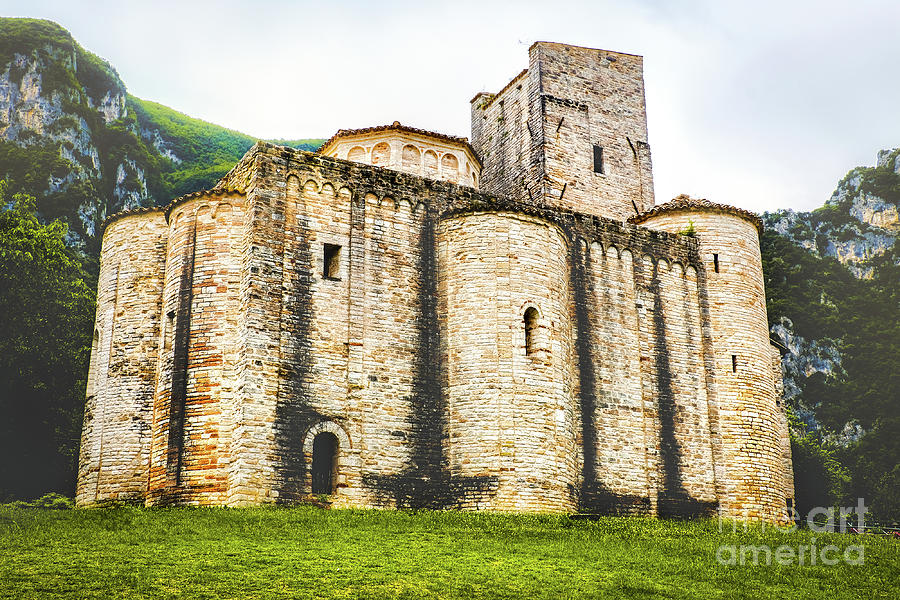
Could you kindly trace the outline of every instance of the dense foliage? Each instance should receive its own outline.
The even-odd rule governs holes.
[[[34,498],[50,490],[71,495],[74,485],[95,302],[94,281],[86,274],[80,259],[65,245],[66,226],[57,220],[44,225],[36,217],[34,199],[26,194],[7,195],[5,182],[0,181],[0,207],[10,206],[0,212],[0,383],[0,498]]]
[[[795,475],[795,508],[801,518],[809,515],[814,508],[842,505],[845,500],[850,474],[834,455],[834,450],[823,444],[821,439],[811,432],[805,432],[794,436],[791,441],[792,458]]]
[[[783,316],[793,321],[793,332],[809,340],[829,339],[841,355],[840,367],[827,376],[820,372],[812,373],[801,382],[801,393],[792,408],[801,412],[811,411],[815,420],[811,427],[795,427],[795,468],[798,505],[802,493],[812,497],[812,505],[827,505],[838,501],[853,504],[860,496],[872,505],[878,518],[892,521],[900,518],[900,429],[900,252],[900,240],[881,255],[869,261],[872,268],[871,278],[858,278],[834,257],[805,249],[794,240],[811,239],[803,234],[815,231],[815,236],[836,239],[844,232],[863,230],[868,227],[851,216],[852,195],[814,211],[798,225],[792,236],[782,236],[768,229],[762,236],[762,243],[769,321],[777,324]],[[895,203],[900,185],[900,174],[883,167],[853,169],[841,185],[852,178],[858,180],[861,192]],[[865,433],[858,439],[841,440],[841,433],[848,424],[860,426]],[[837,472],[849,471],[848,480],[838,489],[832,484]]]

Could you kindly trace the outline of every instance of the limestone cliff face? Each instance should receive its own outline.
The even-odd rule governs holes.
[[[900,148],[879,151],[875,167],[861,167],[851,170],[838,184],[834,192],[821,208],[808,212],[780,211],[763,215],[767,230],[809,251],[812,261],[838,260],[862,285],[891,286],[891,272],[900,261],[898,205],[900,207]],[[832,382],[853,376],[844,371],[846,346],[841,336],[827,333],[808,323],[800,329],[783,314],[773,313],[770,307],[770,334],[781,347],[785,397],[799,418],[816,428],[817,398],[807,398],[804,390],[817,376],[819,381]],[[823,291],[821,296],[797,300],[792,310],[804,313],[833,313],[831,320],[845,320],[846,299],[837,304]],[[849,419],[837,441],[853,441],[863,433],[849,414]],[[828,289],[824,281],[809,281],[811,288]],[[892,318],[887,315],[872,314],[865,317],[875,320]],[[825,269],[806,279],[824,278]],[[791,263],[789,267],[801,272],[801,266]],[[789,283],[772,281],[773,287]],[[770,256],[769,261],[777,260],[779,256]],[[846,281],[841,286],[852,287]]]
[[[4,175],[38,197],[49,196],[56,208],[41,211],[68,220],[74,241],[94,235],[97,223],[112,212],[153,204],[153,199],[147,181],[147,171],[152,159],[139,142],[141,133],[127,108],[125,86],[108,64],[83,49],[60,27],[45,21],[8,19],[2,24],[9,51],[0,56],[0,141],[5,142],[4,156],[18,156],[14,147],[22,148],[24,157],[40,156],[45,161],[55,160],[58,167],[43,174],[36,168],[34,173],[21,173],[4,165]],[[21,162],[34,162],[25,157]]]
[[[764,219],[767,226],[819,256],[830,256],[837,259],[859,278],[871,278],[879,261],[894,245],[900,233],[900,221],[897,198],[886,198],[879,195],[878,182],[890,173],[900,175],[900,148],[879,151],[876,166],[852,169],[838,185],[831,197],[822,208],[809,212],[796,212],[790,209],[765,214]]]
[[[66,112],[63,102],[72,103],[75,90],[45,90],[43,73],[52,65],[72,73],[76,68],[76,58],[73,52],[65,52],[48,44],[36,51],[28,54],[15,53],[6,65],[0,80],[0,138],[24,146],[42,142],[60,142],[60,156],[72,162],[72,172],[62,179],[51,177],[48,183],[50,191],[58,191],[74,178],[82,178],[100,175],[100,162],[98,150],[92,143],[92,136],[87,122],[78,114]]]
[[[841,357],[834,341],[826,338],[809,340],[793,332],[793,323],[788,318],[781,318],[778,322],[770,324],[770,331],[773,337],[782,343],[786,351],[782,359],[782,369],[784,377],[784,398],[789,401],[798,397],[801,393],[799,381],[816,373],[821,373],[827,377],[832,375],[841,369]]]

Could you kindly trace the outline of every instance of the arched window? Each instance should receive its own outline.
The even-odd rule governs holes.
[[[321,432],[316,435],[313,442],[312,477],[312,493],[317,494],[333,494],[337,477],[338,465],[338,452],[339,446],[337,437],[333,433],[327,432]]]
[[[348,154],[347,159],[354,162],[363,163],[367,163],[365,149],[359,146],[355,146],[349,150]]]
[[[524,321],[525,341],[525,351],[526,355],[532,355],[535,351],[535,346],[539,313],[536,308],[530,307],[525,310],[523,321]]]
[[[421,170],[421,154],[418,148],[412,145],[406,144],[402,150],[402,164],[403,170],[417,174],[420,174]]]
[[[442,178],[453,183],[457,183],[459,178],[459,162],[455,155],[447,153],[441,158],[442,174]]]
[[[375,145],[372,151],[372,162],[371,164],[384,167],[388,166],[390,164],[391,156],[391,150],[389,144],[382,142]]]

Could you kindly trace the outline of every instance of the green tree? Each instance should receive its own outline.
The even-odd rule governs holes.
[[[58,220],[43,225],[35,215],[35,198],[25,194],[8,195],[6,183],[0,180],[0,383],[0,500],[36,497],[49,491],[72,495],[74,486],[95,300],[93,288],[80,260],[65,244],[66,225]]]
[[[794,475],[796,509],[803,520],[813,508],[835,506],[844,501],[850,480],[850,473],[836,458],[833,450],[823,443],[821,439],[811,433],[795,434],[792,430],[791,445]]]

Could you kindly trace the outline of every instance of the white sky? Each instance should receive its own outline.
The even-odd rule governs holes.
[[[167,105],[190,115],[263,138],[329,137],[336,129],[400,122],[455,135],[469,135],[469,101],[479,91],[497,91],[527,64],[527,49],[535,40],[549,40],[643,55],[657,202],[662,202],[682,192],[759,211],[790,207],[807,211],[822,204],[850,167],[873,164],[877,150],[900,145],[900,0],[831,1],[623,0],[494,2],[490,0],[402,1],[150,1],[0,0],[0,15],[50,18],[68,29],[83,46],[113,63],[132,94]]]

